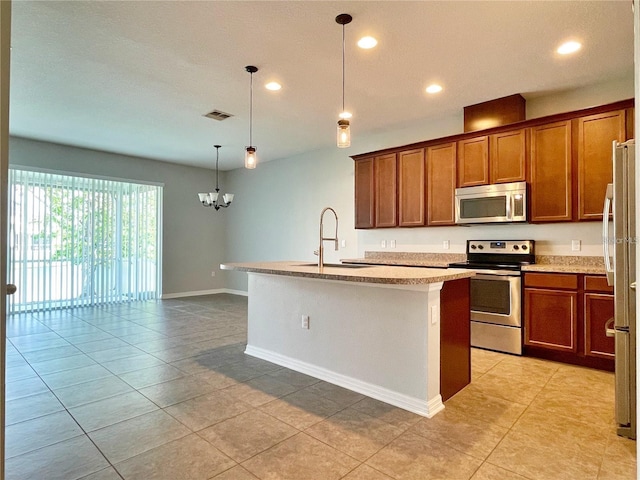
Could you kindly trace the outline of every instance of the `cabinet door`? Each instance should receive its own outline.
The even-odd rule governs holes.
[[[577,291],[566,291],[525,288],[525,345],[576,353],[577,349]]]
[[[577,152],[578,184],[578,220],[602,220],[602,206],[607,184],[612,182],[612,144],[614,140],[621,141],[625,140],[625,110],[610,112],[583,117],[577,119],[578,129]]]
[[[505,132],[491,135],[490,140],[490,184],[526,181],[526,132],[524,128],[516,131]]]
[[[354,175],[355,179],[355,228],[360,229],[374,228],[374,161],[372,157],[367,159],[357,160],[354,165],[355,171]]]
[[[531,162],[530,171],[531,187],[530,192],[531,222],[547,222],[572,221],[572,187],[571,134],[571,121],[565,121],[531,128]]]
[[[427,162],[427,193],[428,197],[427,206],[428,216],[427,221],[428,225],[455,225],[455,199],[456,177],[456,142],[451,143],[429,147],[426,150]]]
[[[458,175],[458,187],[463,187],[489,184],[488,141],[488,136],[481,136],[459,141],[457,146],[458,150],[458,163],[457,167]]]
[[[605,323],[614,316],[614,296],[610,294],[588,293],[584,293],[584,302],[585,342],[585,355],[603,358],[615,358],[615,347],[614,338],[605,336]]]
[[[416,226],[421,226],[425,224],[425,166],[424,149],[417,149],[398,153],[399,183],[399,226],[403,227]]]
[[[375,215],[375,227],[393,227],[397,226],[397,179],[396,154],[387,155],[375,157],[374,162],[374,167],[375,187],[374,191]]]

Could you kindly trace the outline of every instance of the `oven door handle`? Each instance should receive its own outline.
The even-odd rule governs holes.
[[[502,280],[506,277],[520,278],[521,276],[519,272],[510,271],[490,270],[475,270],[476,274],[472,279],[498,280]]]

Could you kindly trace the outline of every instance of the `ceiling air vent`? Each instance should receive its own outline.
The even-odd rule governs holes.
[[[210,112],[204,115],[204,116],[218,121],[222,121],[228,118],[233,116],[232,114],[226,113],[219,110],[214,110]]]

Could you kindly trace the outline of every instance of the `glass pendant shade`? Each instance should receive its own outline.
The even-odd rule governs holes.
[[[226,204],[230,204],[233,200],[234,196],[234,194],[231,194],[227,193],[223,195],[223,200]]]
[[[337,128],[337,146],[340,148],[346,148],[350,146],[350,125],[348,120],[342,119],[338,121]]]
[[[209,194],[210,200],[213,204],[214,203],[218,200],[219,193],[217,192],[211,192]]]
[[[198,193],[199,201],[204,204],[208,204],[209,203],[208,194],[206,193]]]
[[[250,146],[246,148],[245,157],[245,168],[250,169],[255,169],[257,165],[257,163],[256,148]]]

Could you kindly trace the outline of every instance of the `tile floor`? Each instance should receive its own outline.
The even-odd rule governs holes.
[[[446,403],[446,409],[430,420],[318,380],[242,354],[246,339],[246,298],[229,295],[212,296],[38,314],[12,316],[7,320],[6,451],[6,480],[38,479],[87,480],[138,479],[199,480],[292,479],[297,480],[488,479],[636,479],[636,443],[616,436],[613,427],[613,375],[555,363],[476,350],[472,351],[473,382]]]

